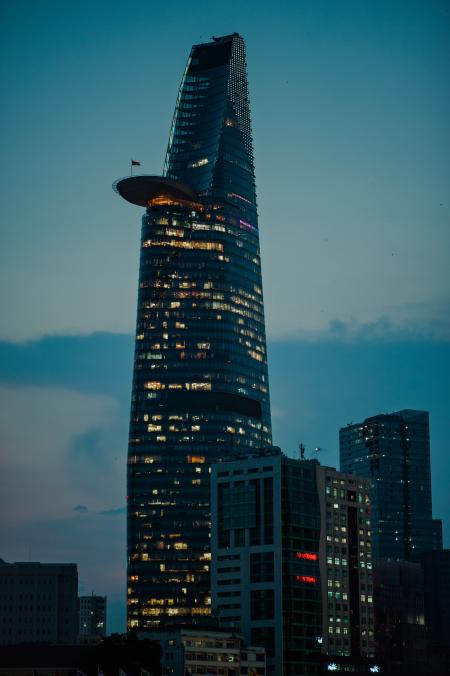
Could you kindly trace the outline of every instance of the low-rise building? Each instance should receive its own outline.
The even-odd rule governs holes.
[[[265,648],[247,647],[241,637],[232,632],[213,630],[195,630],[180,628],[166,631],[145,632],[146,637],[159,641],[162,649],[161,672],[164,676],[198,676],[208,674],[214,674],[228,676],[265,676],[266,672]]]

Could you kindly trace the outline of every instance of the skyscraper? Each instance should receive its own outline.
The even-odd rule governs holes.
[[[145,207],[142,230],[136,338],[128,462],[128,627],[143,630],[173,623],[200,621],[210,615],[210,538],[209,466],[215,459],[271,443],[271,432],[264,318],[252,144],[244,43],[237,33],[192,48],[182,80],[172,125],[163,176],[135,176],[116,181],[115,190],[128,201]]]
[[[378,557],[408,560],[415,559],[422,550],[442,549],[442,523],[432,517],[429,422],[428,412],[407,409],[395,413],[378,415],[367,419],[362,423],[348,425],[340,430],[340,460],[341,470],[372,478],[372,519],[374,556]]]

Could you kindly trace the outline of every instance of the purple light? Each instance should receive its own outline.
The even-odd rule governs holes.
[[[241,219],[240,220],[240,225],[244,225],[243,226],[253,230],[255,229],[255,226]]]

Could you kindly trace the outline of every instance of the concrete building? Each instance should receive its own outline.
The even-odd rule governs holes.
[[[316,471],[321,517],[321,529],[319,554],[322,601],[322,652],[328,655],[350,656],[354,658],[371,658],[375,655],[372,565],[372,552],[370,510],[370,480],[353,475],[341,473],[335,469],[317,464]],[[299,556],[307,559],[317,554],[309,552],[299,552]]]
[[[242,638],[233,632],[220,631],[211,629],[195,630],[180,628],[171,630],[146,633],[146,637],[159,641],[163,652],[161,663],[161,669],[163,676],[192,676],[208,674],[215,674],[229,676],[265,676],[266,672],[265,648],[246,647]]]
[[[106,636],[106,616],[107,600],[106,596],[96,596],[93,594],[90,596],[83,596],[79,597],[79,634],[80,642],[85,643],[97,642]]]
[[[45,564],[36,562],[20,563],[6,563],[0,560],[0,645],[9,645],[21,643],[42,642],[54,644],[72,644],[78,641],[78,577],[76,564]]]
[[[266,648],[268,673],[278,675],[320,673],[317,657],[320,653],[321,619],[321,599],[318,556],[320,531],[320,511],[316,483],[316,461],[290,459],[274,447],[265,451],[212,465],[211,484],[212,534],[212,594],[213,614],[217,616],[222,627],[237,631],[250,645],[262,645]]]

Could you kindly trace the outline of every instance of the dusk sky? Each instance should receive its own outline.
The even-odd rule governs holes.
[[[111,630],[125,629],[125,471],[137,288],[141,209],[122,201],[110,188],[114,180],[129,173],[130,157],[140,161],[142,173],[161,173],[179,84],[191,45],[237,31],[246,39],[260,224],[274,441],[292,456],[303,441],[309,454],[319,445],[321,462],[338,467],[338,427],[378,413],[410,408],[430,410],[434,516],[445,520],[446,547],[450,545],[450,517],[448,432],[450,395],[450,129],[450,7],[448,2],[419,0],[255,2],[206,2],[25,1],[1,3],[2,189],[0,372],[0,447],[3,455],[0,482],[0,559],[78,562],[81,593],[108,594]]]

